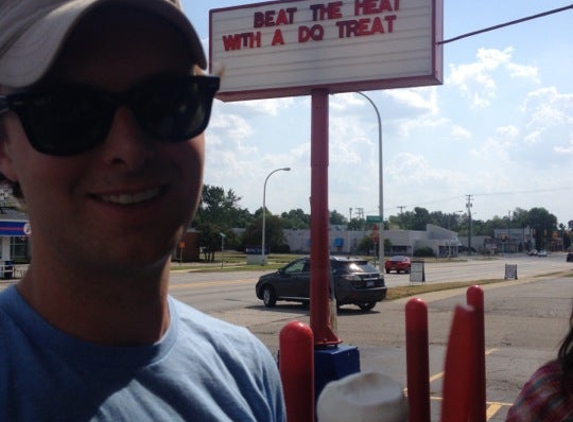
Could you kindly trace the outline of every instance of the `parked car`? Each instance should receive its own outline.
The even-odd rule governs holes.
[[[566,262],[573,262],[573,252],[568,252],[567,256],[566,257]]]
[[[531,249],[528,253],[529,256],[537,256],[538,254],[538,253],[537,249]]]
[[[332,284],[337,307],[348,304],[357,305],[363,312],[373,309],[377,303],[386,297],[387,289],[383,276],[377,268],[364,259],[337,257],[331,256],[330,260]],[[310,258],[301,258],[292,262],[275,272],[261,276],[256,285],[256,296],[263,301],[264,305],[273,308],[278,300],[310,303]]]
[[[539,257],[547,257],[548,255],[547,251],[543,249],[544,250],[539,250],[538,254],[536,255]]]
[[[411,266],[411,262],[409,257],[403,256],[393,256],[385,262],[384,266],[386,273],[390,273],[392,271],[396,271],[396,273],[404,272],[405,273],[410,273]]]

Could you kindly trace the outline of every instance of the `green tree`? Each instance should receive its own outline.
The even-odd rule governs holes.
[[[210,261],[214,260],[214,253],[221,249],[221,233],[225,234],[225,248],[235,248],[240,246],[240,241],[237,236],[231,229],[234,228],[245,227],[251,222],[253,218],[247,209],[241,209],[238,205],[241,198],[236,195],[231,188],[226,193],[223,188],[208,185],[204,185],[200,204],[194,224],[199,233],[199,245],[203,251],[205,260]]]
[[[370,254],[374,249],[375,245],[371,236],[364,236],[360,241],[357,246],[358,252],[364,254]]]
[[[366,224],[366,223],[365,219],[361,218],[352,218],[349,223],[348,225],[348,229],[351,230],[357,231],[361,230],[365,230]]]
[[[284,239],[282,219],[279,217],[265,212],[265,244],[271,252],[277,249],[278,246],[284,245],[285,241]],[[242,239],[243,245],[246,247],[260,247],[262,242],[262,208],[261,211],[261,219],[257,218],[248,226],[243,234]]]
[[[247,209],[242,209],[238,206],[241,199],[231,188],[227,192],[221,187],[204,185],[202,193],[200,205],[197,214],[196,221],[197,225],[204,223],[211,223],[216,224],[224,228],[245,227],[251,222],[253,218]]]
[[[347,221],[347,219],[342,214],[335,210],[329,212],[329,221],[330,225],[346,225]]]
[[[557,218],[544,208],[533,208],[529,211],[528,220],[528,225],[535,230],[535,237],[537,248],[544,248],[552,235],[553,231],[557,229]]]
[[[294,210],[290,210],[288,213],[284,211],[281,215],[281,219],[283,220],[283,227],[286,229],[306,229],[310,228],[310,215],[305,213],[301,208]]]

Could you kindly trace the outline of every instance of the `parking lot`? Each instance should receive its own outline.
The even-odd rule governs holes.
[[[503,421],[508,409],[524,383],[536,368],[555,355],[560,341],[566,331],[573,295],[573,264],[566,261],[566,254],[560,253],[543,258],[520,255],[485,259],[478,257],[456,262],[437,262],[429,260],[425,263],[426,284],[461,281],[498,279],[499,283],[484,285],[485,303],[487,404],[488,420],[494,422]],[[255,296],[254,287],[262,271],[219,272],[201,273],[187,270],[172,272],[171,295],[207,313],[236,324],[247,326],[276,355],[280,331],[288,322],[296,320],[309,324],[309,309],[293,303],[278,303],[275,308],[269,309]],[[405,341],[405,312],[406,299],[379,302],[374,309],[365,313],[352,306],[343,307],[336,318],[337,332],[343,344],[358,347],[361,369],[381,371],[406,386]],[[432,420],[439,421],[445,350],[453,311],[456,305],[465,303],[465,288],[425,294],[421,296],[428,305],[430,342],[430,391],[432,399]],[[385,274],[388,288],[410,284],[409,274]],[[518,279],[503,281],[506,264],[517,266]],[[12,281],[5,281],[0,284],[1,289]]]
[[[546,258],[519,256],[498,257],[494,259],[472,259],[462,262],[428,262],[426,266],[426,284],[471,280],[498,279],[502,282],[483,286],[485,294],[486,324],[486,365],[488,422],[503,421],[510,405],[517,395],[522,385],[536,368],[555,355],[560,340],[565,332],[573,295],[573,278],[561,276],[568,273],[572,275],[573,265],[565,261],[565,254],[553,254]],[[309,310],[297,304],[282,302],[272,309],[265,308],[261,301],[253,298],[256,274],[236,273],[233,280],[223,280],[231,275],[194,275],[203,279],[200,289],[192,289],[191,275],[182,275],[181,279],[187,280],[186,287],[172,291],[187,302],[216,316],[247,327],[253,332],[275,353],[278,349],[279,331],[293,319],[309,324]],[[405,340],[405,305],[408,299],[379,302],[371,312],[363,313],[353,306],[342,307],[337,319],[337,333],[345,345],[357,346],[362,370],[381,371],[406,386]],[[453,310],[457,304],[465,304],[465,288],[432,293],[421,296],[428,303],[430,343],[430,373],[433,420],[439,420],[445,352]],[[410,284],[408,274],[385,274],[388,287]],[[518,280],[503,281],[506,264],[517,265]]]

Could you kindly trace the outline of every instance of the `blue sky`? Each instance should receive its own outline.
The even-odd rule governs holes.
[[[383,132],[384,217],[420,206],[432,211],[454,212],[466,209],[466,195],[472,195],[472,216],[481,220],[507,215],[516,208],[544,207],[565,224],[573,217],[573,9],[446,44],[444,48],[444,84],[439,86],[366,92],[381,112]],[[292,167],[291,172],[278,172],[268,180],[266,206],[274,214],[299,208],[310,213],[310,97],[292,97],[279,99],[226,103],[216,101],[207,135],[207,161],[205,183],[233,190],[241,199],[239,206],[253,212],[262,206],[264,179],[275,168]],[[353,208],[353,218],[360,207],[366,215],[378,215],[378,125],[373,107],[356,93],[330,95],[329,208],[349,217],[349,208]],[[492,1],[444,0],[444,39],[569,5],[571,0],[518,1],[514,0]],[[208,51],[209,9],[252,3],[229,0],[195,1],[183,0],[184,8]]]

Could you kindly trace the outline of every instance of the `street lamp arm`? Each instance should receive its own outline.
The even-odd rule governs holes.
[[[263,266],[266,262],[265,251],[265,232],[266,226],[265,228],[266,212],[266,188],[268,180],[274,173],[281,171],[289,171],[292,169],[289,167],[282,167],[284,168],[279,168],[272,171],[266,176],[264,183],[263,196],[262,219],[262,231],[261,254],[261,263]]]
[[[380,220],[379,243],[378,265],[380,270],[383,271],[384,259],[384,239],[383,235],[384,227],[383,195],[383,160],[382,137],[382,122],[380,113],[377,106],[370,97],[362,92],[358,91],[356,93],[363,97],[371,104],[375,111],[377,117],[378,125],[379,156],[379,216]]]

